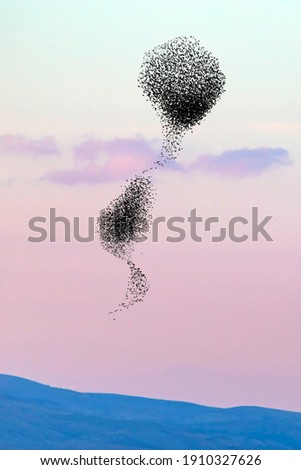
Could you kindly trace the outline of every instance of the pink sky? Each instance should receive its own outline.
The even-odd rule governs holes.
[[[53,385],[87,391],[112,392],[184,400],[215,406],[258,405],[301,411],[300,392],[301,370],[300,366],[301,338],[300,302],[299,298],[300,228],[295,221],[300,210],[299,181],[292,166],[244,178],[233,179],[199,172],[163,172],[156,182],[158,197],[153,216],[187,216],[194,207],[202,217],[219,216],[224,223],[234,215],[250,216],[251,206],[258,206],[261,216],[274,215],[269,230],[275,241],[211,244],[208,238],[201,244],[188,239],[180,243],[166,243],[164,227],[160,232],[160,243],[146,242],[136,246],[135,259],[149,278],[151,289],[144,302],[118,315],[115,322],[107,313],[123,298],[128,274],[126,265],[103,250],[97,240],[86,244],[76,242],[64,243],[60,231],[57,243],[29,243],[28,218],[38,215],[49,216],[49,207],[56,207],[58,214],[68,217],[80,216],[83,236],[88,216],[97,216],[99,210],[120,193],[120,182],[84,185],[58,185],[36,178],[25,178],[2,189],[2,282],[0,346],[0,368],[2,372],[25,377]],[[41,176],[54,165],[53,156],[46,158],[39,169]]]
[[[180,2],[144,1],[102,2],[91,0],[88,7],[82,1],[62,2],[28,2],[7,2],[1,13],[0,201],[1,209],[1,285],[0,372],[24,377],[57,386],[89,391],[122,393],[185,400],[215,406],[258,405],[301,411],[300,244],[301,236],[300,95],[300,58],[294,46],[300,43],[300,1],[270,3],[252,0],[226,2],[222,0],[189,0]],[[161,140],[160,121],[138,87],[137,81],[143,54],[157,45],[181,35],[193,35],[217,58],[226,77],[226,93],[200,126],[184,137],[182,153],[174,166],[161,172],[154,182],[158,194],[153,216],[187,216],[194,207],[202,217],[219,216],[225,224],[233,216],[249,217],[251,207],[258,206],[261,215],[274,215],[269,227],[275,242],[235,243],[228,241],[214,245],[207,239],[199,244],[188,239],[181,243],[166,243],[163,230],[159,243],[146,242],[136,247],[135,260],[149,278],[151,289],[144,302],[121,314],[114,321],[106,314],[123,298],[127,281],[127,266],[103,250],[97,240],[88,244],[63,243],[61,233],[57,243],[29,243],[28,220],[35,216],[48,216],[50,207],[55,207],[59,215],[82,218],[84,227],[88,216],[94,216],[119,194],[124,179],[152,163],[153,154],[157,158]]]

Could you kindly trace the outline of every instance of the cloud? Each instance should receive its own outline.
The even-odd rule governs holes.
[[[9,178],[5,180],[0,180],[0,189],[3,189],[9,187],[15,183],[16,179],[17,178],[12,177],[10,178]]]
[[[288,151],[282,148],[278,148],[260,147],[262,148],[248,149],[243,149],[226,151],[216,156],[210,155],[201,155],[189,166],[188,170],[200,170],[204,172],[211,173],[221,176],[240,177],[256,175],[277,167],[286,166],[292,163]]]
[[[141,172],[149,167],[158,159],[160,151],[160,146],[156,140],[149,141],[142,137],[135,138],[116,138],[111,140],[97,139],[88,139],[80,143],[74,150],[73,156],[74,160],[74,167],[70,169],[50,172],[45,175],[44,179],[60,184],[72,185],[79,183],[93,184],[106,181],[122,180]],[[167,166],[171,169],[180,169],[180,167],[173,161]]]
[[[134,138],[116,138],[109,140],[98,138],[91,138],[83,141],[73,149],[73,168],[48,172],[42,179],[61,185],[89,184],[96,184],[102,182],[121,180],[132,177],[136,174],[140,174],[145,169],[150,168],[160,155],[160,140],[148,140],[141,136]],[[289,165],[291,161],[287,149],[263,147],[252,149],[243,149],[226,151],[218,155],[201,155],[189,165],[185,166],[171,160],[165,168],[189,173],[188,172],[200,171],[230,177],[240,177],[260,174],[272,168]]]
[[[55,139],[51,136],[46,136],[39,139],[32,139],[20,134],[8,134],[0,136],[0,152],[4,154],[25,155],[30,155],[35,156],[46,155],[59,154],[59,149]]]

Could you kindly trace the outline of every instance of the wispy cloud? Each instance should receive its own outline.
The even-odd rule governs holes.
[[[79,144],[74,150],[74,167],[70,169],[49,172],[43,178],[56,183],[70,185],[80,183],[93,184],[106,181],[112,181],[127,178],[141,172],[152,165],[154,161],[158,159],[160,151],[160,146],[157,141],[149,141],[142,137],[124,139],[120,138],[116,138],[111,140],[97,139],[88,139]],[[179,169],[178,165],[174,162],[168,167],[171,169]]]
[[[59,154],[59,148],[56,141],[54,137],[50,136],[42,137],[38,139],[34,139],[18,134],[7,134],[0,136],[0,153],[4,154],[23,155],[30,155],[35,156],[46,155]]]
[[[16,179],[17,178],[12,177],[11,178],[5,179],[0,180],[0,189],[4,189],[8,187],[9,187],[15,183]]]
[[[55,183],[65,185],[73,185],[81,183],[92,184],[109,181],[122,180],[133,176],[152,166],[159,156],[160,152],[160,141],[154,140],[148,140],[143,137],[134,138],[117,138],[109,140],[94,138],[87,139],[83,141],[73,149],[73,167],[49,172],[42,178]],[[282,148],[260,147],[262,148],[230,150],[217,155],[201,155],[193,162],[187,166],[171,160],[166,169],[182,171],[187,173],[201,171],[227,177],[240,177],[256,175],[276,167],[286,166],[291,163],[288,151]]]
[[[260,147],[262,148],[232,150],[226,151],[218,155],[201,155],[189,166],[189,170],[197,170],[222,176],[240,177],[256,175],[277,167],[286,166],[292,163],[291,159],[287,150],[279,148]]]

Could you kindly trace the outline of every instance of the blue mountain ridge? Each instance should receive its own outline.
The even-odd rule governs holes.
[[[0,449],[26,450],[58,449],[98,450],[109,449],[169,449],[185,450],[276,449],[301,449],[301,413],[256,407],[214,408],[189,403],[104,393],[84,393],[51,387],[18,377],[0,374]]]

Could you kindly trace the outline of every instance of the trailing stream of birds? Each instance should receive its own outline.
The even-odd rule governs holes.
[[[155,199],[155,192],[152,180],[152,173],[165,165],[169,160],[177,158],[182,148],[182,142],[183,136],[202,120],[208,114],[224,92],[225,78],[219,67],[219,62],[212,54],[203,48],[198,40],[193,37],[178,37],[164,43],[145,53],[138,80],[138,85],[142,90],[143,95],[152,104],[161,123],[163,139],[161,151],[158,160],[154,161],[152,166],[143,170],[141,175],[137,175],[128,181],[121,194],[108,205],[100,214],[97,225],[102,247],[109,252],[127,263],[129,267],[129,275],[125,297],[114,310],[108,313],[114,314],[128,308],[138,302],[142,302],[150,286],[146,276],[132,260],[132,254],[138,238],[148,231],[152,220],[151,212]]]

